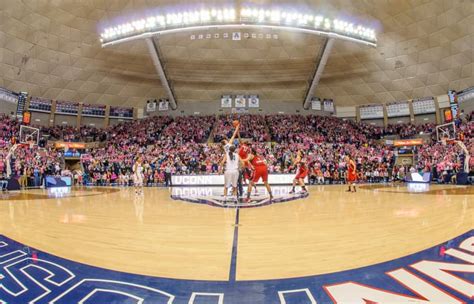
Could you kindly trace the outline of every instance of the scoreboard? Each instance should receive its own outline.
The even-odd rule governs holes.
[[[17,110],[16,113],[17,118],[24,120],[23,119],[23,114],[24,114],[28,97],[28,93],[26,92],[20,92],[18,96]]]

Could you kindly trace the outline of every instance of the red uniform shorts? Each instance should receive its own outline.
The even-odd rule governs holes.
[[[347,181],[351,182],[355,182],[357,178],[357,177],[355,173],[349,173],[347,177]]]
[[[308,174],[308,170],[306,169],[300,169],[300,171],[299,169],[295,178],[296,179],[302,179],[306,178],[306,177]]]
[[[262,177],[264,183],[268,181],[268,170],[266,166],[257,166],[259,167],[255,167],[255,170],[253,176],[252,182],[257,183]]]

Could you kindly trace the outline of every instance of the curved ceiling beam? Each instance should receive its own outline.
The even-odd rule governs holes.
[[[315,71],[311,81],[311,83],[305,95],[304,103],[303,105],[304,109],[309,109],[311,102],[313,96],[317,86],[318,85],[325,67],[331,51],[334,42],[334,38],[330,38],[325,41],[317,62]]]
[[[177,104],[174,92],[170,84],[162,63],[160,58],[160,54],[159,49],[155,42],[152,38],[147,38],[146,40],[148,48],[157,72],[159,76],[161,82],[167,93],[172,110],[177,110]]]
[[[139,19],[105,28],[100,34],[102,46],[110,45],[137,39],[146,38],[154,35],[172,33],[179,31],[186,31],[207,29],[236,28],[267,28],[285,30],[290,30],[348,40],[376,47],[377,40],[375,30],[360,24],[356,24],[342,20],[326,17],[319,14],[312,14],[306,11],[303,13],[292,10],[286,10],[273,9],[269,10],[253,7],[238,7],[240,8],[208,9],[161,14]]]
[[[171,29],[163,30],[152,32],[147,32],[139,34],[102,42],[102,47],[105,47],[137,40],[149,38],[159,35],[176,34],[174,33],[195,31],[212,30],[241,29],[264,29],[281,30],[297,32],[332,38],[343,40],[366,45],[371,47],[375,47],[377,46],[376,42],[372,42],[336,33],[314,30],[303,28],[299,28],[287,26],[266,25],[262,24],[255,25],[249,24],[224,24],[220,25],[202,25]]]

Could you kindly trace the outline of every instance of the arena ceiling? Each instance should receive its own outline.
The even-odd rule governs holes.
[[[138,41],[102,48],[99,40],[98,23],[155,7],[177,5],[172,0],[1,0],[0,9],[0,85],[16,91],[25,90],[32,95],[55,99],[118,105],[142,106],[147,100],[166,96],[144,41]],[[445,94],[449,88],[458,90],[474,85],[474,0],[344,0],[268,1],[260,0],[252,3],[268,5],[290,3],[315,11],[322,11],[348,18],[357,18],[375,26],[377,30],[378,47],[374,48],[343,41],[336,41],[316,92],[316,96],[334,98],[336,105],[344,106],[400,100]],[[191,35],[225,33],[221,32],[184,32],[160,37],[158,42],[167,74],[178,101],[217,101],[223,93],[256,93],[263,100],[281,100],[302,103],[312,75],[324,38],[301,33],[262,30],[261,33],[276,35],[277,39],[243,39],[239,41],[220,39],[191,39]],[[181,2],[180,7],[198,3],[190,0]],[[230,3],[206,1],[210,6]],[[259,33],[256,29],[242,32]]]

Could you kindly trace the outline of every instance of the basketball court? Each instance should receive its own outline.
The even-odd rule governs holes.
[[[307,197],[296,197],[292,200],[250,208],[226,207],[171,198],[172,192],[164,188],[146,188],[143,195],[137,197],[132,189],[121,188],[63,188],[44,190],[32,190],[7,194],[0,199],[0,231],[4,245],[0,250],[0,264],[11,264],[18,252],[30,253],[29,264],[40,268],[25,270],[25,274],[44,279],[44,274],[39,269],[57,274],[59,265],[88,278],[100,273],[95,267],[107,272],[108,280],[159,288],[172,295],[177,303],[325,303],[333,296],[327,286],[358,280],[360,271],[374,280],[373,287],[390,290],[397,284],[385,273],[410,264],[404,260],[440,259],[440,245],[452,250],[454,240],[461,235],[472,247],[474,210],[473,187],[432,185],[422,192],[411,192],[406,185],[361,185],[356,193],[345,193],[346,186],[312,186]],[[456,274],[467,280],[472,278],[472,267],[467,265],[465,270]],[[240,302],[236,292],[240,288],[245,291],[245,298],[251,302]],[[14,284],[7,279],[15,273],[3,272],[3,281],[11,288]],[[43,260],[55,260],[55,266],[39,267]],[[68,288],[56,285],[57,294],[64,292],[67,300]],[[472,256],[463,251],[468,258],[472,263]],[[307,283],[313,278],[317,278],[316,283]],[[266,286],[264,290],[257,290],[262,284]],[[153,280],[158,280],[158,286],[152,285]],[[133,289],[124,288],[132,295]],[[20,251],[10,250],[20,246]],[[352,295],[349,288],[346,296]],[[281,294],[285,290],[295,291]],[[166,283],[170,278],[174,283]],[[285,287],[278,286],[282,281]]]

